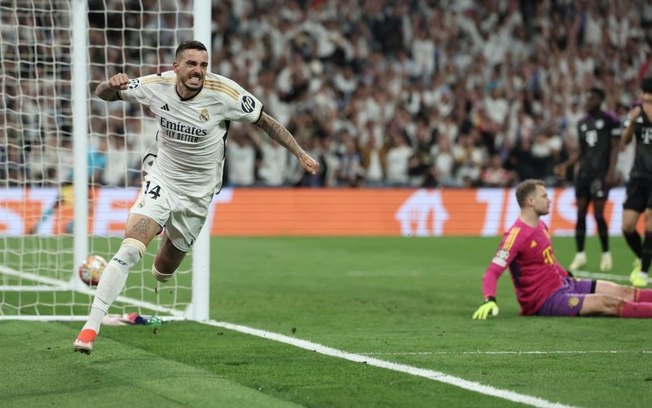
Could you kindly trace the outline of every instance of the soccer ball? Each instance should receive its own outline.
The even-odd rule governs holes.
[[[106,260],[100,256],[96,255],[89,255],[86,259],[78,268],[78,272],[81,279],[84,283],[90,286],[96,286],[98,283],[101,275],[107,265]]]

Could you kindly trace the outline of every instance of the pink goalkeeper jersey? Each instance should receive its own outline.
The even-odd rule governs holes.
[[[569,275],[555,258],[547,226],[540,220],[536,228],[528,225],[518,219],[504,235],[500,244],[499,249],[485,273],[483,279],[483,293],[485,297],[495,296],[497,281],[508,266],[515,288],[517,299],[521,306],[521,315],[534,315],[549,296],[559,289],[562,285],[562,279]]]

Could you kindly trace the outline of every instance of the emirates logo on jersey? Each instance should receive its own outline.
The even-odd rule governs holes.
[[[204,108],[200,111],[199,116],[200,121],[205,122],[207,122],[209,119],[209,114],[207,109],[205,108]]]

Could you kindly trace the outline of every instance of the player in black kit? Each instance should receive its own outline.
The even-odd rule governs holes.
[[[647,285],[649,268],[652,261],[652,121],[652,78],[645,78],[640,84],[640,102],[629,112],[621,142],[623,147],[634,138],[636,142],[634,160],[626,190],[626,197],[623,207],[623,233],[628,244],[637,257],[630,278],[631,284],[639,288]],[[640,215],[645,212],[645,236],[642,241],[636,227]]]
[[[593,87],[586,93],[585,106],[587,114],[577,123],[577,130],[579,142],[579,151],[574,154],[567,160],[556,167],[554,172],[561,177],[565,176],[569,167],[575,165],[579,160],[579,167],[575,179],[575,190],[577,210],[577,217],[575,230],[576,254],[568,269],[572,271],[576,271],[587,263],[587,259],[585,251],[586,227],[586,221],[589,205],[593,202],[593,213],[596,223],[602,251],[600,266],[600,271],[609,271],[612,267],[612,257],[609,250],[608,226],[604,216],[604,210],[608,197],[609,189],[617,183],[616,166],[619,151],[620,123],[617,117],[600,109],[605,97],[604,91],[597,87]]]

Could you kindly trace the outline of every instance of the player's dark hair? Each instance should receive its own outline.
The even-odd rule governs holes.
[[[545,186],[545,184],[542,180],[536,179],[526,179],[518,184],[515,190],[515,194],[519,207],[524,208],[527,198],[536,191],[537,186]]]
[[[183,41],[177,48],[175,54],[175,58],[178,58],[182,52],[186,50],[193,49],[203,51],[207,51],[206,47],[202,42],[194,40],[191,40],[187,41]]]
[[[645,93],[652,93],[652,77],[647,77],[642,80],[640,86],[640,90]]]
[[[589,89],[589,92],[592,93],[600,98],[600,100],[604,100],[605,98],[605,93],[603,89],[598,87],[593,87]]]

